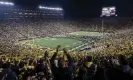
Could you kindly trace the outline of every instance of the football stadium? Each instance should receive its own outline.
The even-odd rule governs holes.
[[[97,0],[30,0],[32,1],[26,0],[0,0],[0,80],[133,80],[133,16],[133,10],[129,8],[133,7],[132,1],[128,0],[121,1],[109,0],[101,0],[103,1]]]

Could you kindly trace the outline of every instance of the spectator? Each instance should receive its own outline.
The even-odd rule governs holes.
[[[0,73],[0,79],[3,80],[18,80],[17,78],[17,74],[16,76],[15,72],[12,71],[10,67],[11,66],[9,62],[5,62],[7,63],[3,64],[3,69]]]
[[[55,80],[63,80],[61,79],[66,80],[72,80],[73,76],[72,78],[73,66],[73,60],[72,59],[65,49],[64,50],[64,54],[67,56],[68,60],[68,64],[66,65],[65,66],[65,62],[64,58],[59,58],[58,61],[58,68],[55,64],[54,61],[58,53],[58,50],[60,46],[58,46],[57,49],[56,53],[55,53],[51,59],[51,67],[54,77]]]

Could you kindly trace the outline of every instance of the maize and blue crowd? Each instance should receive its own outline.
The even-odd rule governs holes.
[[[88,50],[84,51],[72,52],[60,46],[61,45],[57,46],[55,50],[47,49],[39,49],[22,46],[13,44],[15,40],[21,39],[24,38],[26,39],[34,37],[44,37],[56,35],[61,34],[65,34],[72,31],[90,30],[100,31],[102,29],[97,28],[101,24],[97,24],[97,21],[92,20],[92,22],[88,24],[87,21],[79,21],[80,23],[65,21],[68,23],[63,22],[63,21],[45,22],[41,21],[37,22],[33,21],[34,22],[17,21],[12,21],[10,20],[6,21],[1,21],[1,35],[0,41],[1,39],[0,50],[0,80],[132,80],[133,78],[133,48],[132,41],[133,43],[132,30],[132,21],[125,21],[125,24],[122,22],[118,24],[117,22],[112,24],[107,21],[107,25],[105,25],[105,31],[112,30],[114,34],[108,35],[110,37],[106,40],[97,42],[94,42],[94,50],[96,49],[96,51],[92,52]],[[99,46],[103,46],[103,48],[97,51],[97,47],[101,47]],[[95,29],[91,29],[91,27],[96,27],[96,30]],[[37,30],[35,26],[39,26]],[[17,34],[18,33],[21,35],[17,36]],[[31,33],[31,34],[27,35],[27,33]],[[27,30],[29,31],[31,32],[27,32]],[[32,31],[36,32],[32,33]],[[110,27],[110,29],[107,28]],[[66,30],[63,29],[65,28]]]

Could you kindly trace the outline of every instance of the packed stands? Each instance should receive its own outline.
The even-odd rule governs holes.
[[[102,26],[101,21],[100,19],[84,20],[29,20],[14,20],[8,19],[10,20],[1,20],[0,23],[0,58],[0,80],[100,80],[132,80],[133,76],[133,44],[132,29],[133,23],[132,19],[112,19],[104,20],[104,30],[102,31],[101,26]],[[76,31],[89,31],[107,32],[111,34],[107,35],[109,38],[98,41],[93,43],[93,51],[89,50],[69,52],[71,51],[65,49],[60,49],[62,46],[59,45],[55,50],[46,48],[31,48],[30,46],[16,45],[19,41],[32,39],[46,37],[50,37],[58,35],[67,35],[71,32],[75,32]]]

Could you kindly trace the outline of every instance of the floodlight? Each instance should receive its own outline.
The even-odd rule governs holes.
[[[63,10],[61,7],[60,10]]]
[[[8,4],[7,5],[11,3],[5,2],[4,3],[4,4]]]
[[[40,10],[42,7],[43,6],[39,6]]]
[[[45,7],[41,6],[42,9]]]
[[[5,5],[9,5],[13,6],[15,4],[11,2],[6,2],[0,1],[0,4]]]
[[[51,9],[49,6],[48,9]]]
[[[60,10],[60,8],[56,8],[56,10]]]
[[[55,8],[49,8],[55,10],[57,9]]]
[[[4,2],[0,2],[0,4],[4,4]]]
[[[48,6],[47,9],[50,9]]]
[[[15,4],[13,3],[8,3],[13,6]]]
[[[57,10],[57,8],[52,8],[53,10]]]
[[[40,9],[52,10],[56,10],[59,11],[64,9],[57,7],[51,7],[39,6]]]

